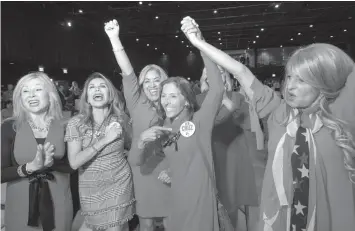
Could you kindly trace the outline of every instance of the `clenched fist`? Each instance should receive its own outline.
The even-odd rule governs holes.
[[[119,25],[116,19],[110,21],[105,23],[105,27],[104,28],[106,33],[110,39],[113,38],[117,38],[119,35]]]

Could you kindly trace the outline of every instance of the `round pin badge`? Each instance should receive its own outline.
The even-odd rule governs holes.
[[[195,127],[194,123],[190,121],[187,121],[183,123],[180,127],[180,131],[181,135],[187,138],[193,135],[195,131],[196,128]]]

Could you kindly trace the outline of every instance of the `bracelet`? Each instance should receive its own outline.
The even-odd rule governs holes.
[[[113,49],[113,52],[119,52],[124,50],[124,49],[123,45],[122,47],[116,48]]]
[[[18,175],[21,177],[25,177],[28,175],[26,174],[25,173],[26,169],[26,165],[27,164],[18,166],[17,171]]]

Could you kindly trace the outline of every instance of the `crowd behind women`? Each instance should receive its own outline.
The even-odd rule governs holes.
[[[23,76],[17,83],[12,95],[13,115],[1,122],[1,183],[7,183],[5,223],[7,231],[30,230],[58,231],[79,230],[129,231],[134,214],[139,218],[139,231],[153,231],[156,219],[161,219],[166,231],[207,231],[238,230],[240,211],[244,212],[249,230],[278,230],[353,231],[355,226],[355,104],[348,100],[355,97],[355,62],[344,52],[331,44],[314,44],[298,49],[290,58],[286,66],[285,83],[281,86],[270,87],[260,82],[247,67],[205,41],[197,23],[187,16],[182,22],[182,30],[191,43],[200,51],[205,66],[198,86],[181,77],[169,77],[161,67],[151,64],[143,68],[137,78],[120,38],[120,28],[116,20],[107,22],[104,28],[112,46],[113,53],[122,72],[123,92],[118,91],[107,77],[97,72],[88,77],[81,92],[74,81],[69,95],[55,85],[44,72],[34,72]],[[267,149],[267,160],[261,193],[257,188],[253,161]],[[71,118],[64,119],[62,111],[69,108],[73,111]],[[259,208],[259,216],[248,212],[248,207]],[[236,87],[230,74],[239,82],[238,91],[232,91]],[[74,206],[75,202],[80,202],[80,211]],[[265,131],[269,137],[265,146]]]

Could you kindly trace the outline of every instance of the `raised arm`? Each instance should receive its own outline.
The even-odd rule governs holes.
[[[118,64],[122,72],[123,79],[122,82],[124,90],[124,95],[129,112],[131,113],[139,98],[139,87],[137,78],[135,74],[132,66],[119,37],[119,26],[116,20],[113,20],[105,23],[105,31],[108,36],[110,40],[115,57]]]
[[[245,91],[249,98],[252,99],[253,97],[253,92],[251,88],[250,88],[253,82],[256,78],[250,70],[246,66],[239,62],[234,59],[224,52],[216,48],[208,43],[204,40],[197,39],[199,40],[194,41],[193,45],[208,56],[211,60],[225,69],[230,73],[236,77]],[[195,21],[189,17],[183,18],[185,19],[193,20],[194,25],[197,25]]]
[[[123,74],[127,76],[131,74],[133,72],[133,68],[128,57],[120,40],[119,35],[119,26],[117,20],[113,20],[106,23],[105,24],[105,31],[107,34],[110,40],[113,50],[114,54],[116,58],[117,62],[121,69]]]

